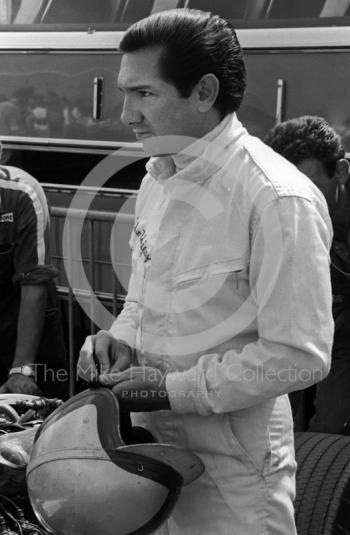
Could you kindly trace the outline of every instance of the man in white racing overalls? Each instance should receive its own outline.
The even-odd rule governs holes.
[[[235,116],[245,88],[245,72],[240,46],[230,25],[214,14],[181,9],[159,13],[135,24],[127,31],[120,45],[123,55],[118,83],[124,95],[123,122],[129,125],[151,156],[139,194],[132,237],[132,274],[124,308],[108,332],[102,331],[86,340],[79,357],[78,372],[84,379],[111,386],[125,409],[134,412],[134,420],[149,428],[158,441],[189,448],[203,458],[205,473],[185,489],[162,532],[177,535],[296,535],[293,506],[296,462],[294,457],[292,419],[287,393],[321,380],[329,370],[333,329],[329,269],[329,249],[333,235],[324,196],[303,174],[256,138],[250,136]]]

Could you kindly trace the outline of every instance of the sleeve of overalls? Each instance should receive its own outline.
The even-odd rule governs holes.
[[[256,309],[257,339],[243,347],[240,351],[233,349],[220,354],[201,355],[196,366],[185,371],[169,373],[166,378],[166,385],[172,409],[180,413],[198,413],[202,415],[234,411],[258,404],[268,399],[296,390],[303,389],[320,380],[329,372],[333,334],[332,301],[329,266],[329,252],[332,236],[331,224],[327,214],[321,214],[315,204],[301,197],[287,196],[275,199],[268,204],[254,223],[251,241],[251,251],[249,265],[249,280],[252,300]]]
[[[122,310],[110,328],[110,333],[117,339],[122,340],[128,344],[131,348],[135,349],[136,343],[136,334],[138,329],[139,319],[138,296],[138,284],[135,275],[131,272],[127,295],[125,299],[124,305]]]
[[[26,190],[22,191],[17,204],[16,211],[17,228],[16,235],[16,244],[14,254],[14,282],[23,285],[34,285],[44,283],[52,279],[57,275],[57,271],[48,261],[49,237],[49,218],[47,206],[43,204],[35,189],[27,186]]]

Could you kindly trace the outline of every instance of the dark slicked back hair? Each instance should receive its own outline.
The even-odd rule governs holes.
[[[177,89],[181,97],[189,97],[194,87],[205,74],[212,73],[218,78],[220,86],[215,106],[223,116],[236,111],[241,104],[246,84],[246,74],[242,51],[234,29],[228,22],[217,15],[207,12],[183,8],[164,11],[152,15],[135,23],[127,30],[120,43],[120,48],[123,53],[134,52],[145,48],[160,47],[162,51],[160,56],[159,71],[163,80],[174,85]]]
[[[316,116],[311,116],[307,115],[288,120],[277,125],[272,129],[268,133],[264,140],[265,143],[294,164],[297,165],[304,159],[309,158],[316,158],[322,162],[327,173],[330,178],[334,175],[336,168],[337,161],[345,156],[345,151],[340,137],[324,118]]]

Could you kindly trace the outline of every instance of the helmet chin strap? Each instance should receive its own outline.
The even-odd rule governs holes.
[[[138,426],[132,426],[130,414],[129,412],[120,412],[120,430],[122,438],[126,445],[152,443],[156,442],[152,434],[146,429],[142,427]]]

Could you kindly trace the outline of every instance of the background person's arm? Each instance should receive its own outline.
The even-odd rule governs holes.
[[[9,167],[7,169],[11,176],[15,175],[16,190],[18,195],[15,216],[16,225],[13,281],[15,285],[19,285],[21,292],[21,299],[17,323],[17,334],[16,347],[11,368],[37,364],[37,352],[40,342],[44,326],[46,303],[46,291],[47,283],[52,280],[57,272],[49,262],[49,258],[47,253],[49,240],[49,214],[45,195],[39,183],[22,170]],[[33,377],[28,377],[19,373],[15,373],[1,386],[0,392],[10,392],[36,394],[40,392]]]
[[[29,366],[33,369],[34,377],[28,377],[20,373],[11,374],[5,384],[0,388],[0,392],[18,392],[36,395],[41,393],[35,381],[38,368],[43,363],[37,363],[36,360],[37,351],[40,343],[45,317],[46,295],[46,284],[40,284],[38,285],[24,285],[21,289],[21,302],[17,326],[17,333],[16,348],[12,368]]]
[[[46,297],[46,284],[39,284],[37,285],[25,285],[21,287],[21,302],[18,320],[17,341],[15,354],[13,363],[13,367],[36,363],[36,354],[39,346],[45,319]]]

